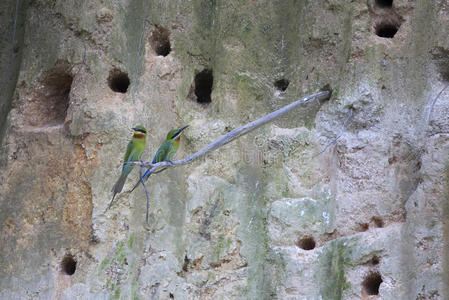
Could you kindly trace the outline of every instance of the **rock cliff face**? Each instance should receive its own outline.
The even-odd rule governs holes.
[[[449,34],[449,5],[446,0],[361,0],[215,1],[115,0],[107,1],[11,0],[0,3],[1,40],[0,167],[0,299],[449,299],[449,87]],[[306,95],[328,87],[334,91],[330,101],[310,103],[187,166],[171,169],[150,178],[150,226],[145,225],[145,194],[140,186],[132,195],[129,191],[139,175],[135,170],[110,210],[104,211],[111,198],[110,189],[118,177],[131,128],[140,123],[150,130],[145,160],[150,160],[169,129],[189,123],[176,158],[192,154],[223,134]]]

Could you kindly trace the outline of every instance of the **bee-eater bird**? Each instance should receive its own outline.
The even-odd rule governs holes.
[[[182,133],[189,125],[169,131],[164,142],[161,145],[157,151],[152,161],[152,165],[153,164],[164,161],[170,161],[178,149],[180,144],[180,140]],[[150,170],[148,169],[136,184],[131,191],[131,192],[137,187],[141,180],[147,180],[150,175]]]
[[[129,173],[130,173],[134,166],[133,164],[129,164],[127,163],[140,160],[141,156],[144,151],[146,144],[146,138],[147,130],[143,126],[139,125],[133,128],[134,133],[131,140],[128,144],[126,152],[124,158],[121,175],[117,181],[114,185],[112,189],[113,195],[111,202],[109,204],[107,209],[111,206],[117,193],[120,193],[122,190],[127,177]]]

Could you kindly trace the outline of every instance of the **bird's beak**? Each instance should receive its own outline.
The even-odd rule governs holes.
[[[185,129],[190,126],[188,125],[185,126],[181,128],[180,127],[179,133],[180,133]]]
[[[188,125],[185,126],[179,129],[175,135],[174,134],[173,138],[179,138],[182,133],[182,131],[188,127],[190,126]]]

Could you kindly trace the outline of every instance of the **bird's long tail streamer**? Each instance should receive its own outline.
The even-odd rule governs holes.
[[[149,227],[150,226],[149,221],[149,195],[145,182],[144,178],[147,173],[149,173],[148,178],[151,174],[148,169],[142,176],[142,170],[145,169],[141,167],[139,171],[139,176],[140,176],[139,180],[132,190],[131,189],[131,193],[139,183],[141,183],[144,189],[146,197],[146,223]]]

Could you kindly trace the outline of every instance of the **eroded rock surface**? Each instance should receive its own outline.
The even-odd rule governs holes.
[[[449,119],[449,7],[445,0],[293,1],[38,1],[21,1],[16,14],[16,1],[2,2],[1,25],[11,43],[2,40],[1,67],[5,94],[0,109],[1,162],[0,167],[0,299],[448,299],[449,265],[449,170]],[[188,124],[177,158],[191,154],[225,133],[289,103],[324,88],[332,88],[333,94],[329,101],[310,103],[191,164],[168,170],[149,178],[150,226],[145,225],[145,195],[141,186],[132,194],[128,192],[139,176],[135,170],[111,209],[105,211],[112,195],[110,191],[119,173],[131,127],[140,123],[150,130],[144,159],[150,160],[169,129]]]

